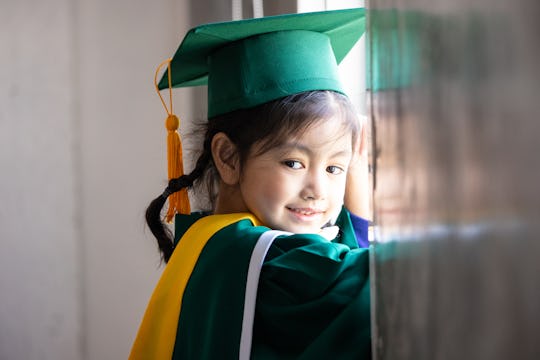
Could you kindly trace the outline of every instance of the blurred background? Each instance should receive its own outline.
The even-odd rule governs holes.
[[[0,359],[122,359],[127,357],[148,300],[163,268],[155,243],[144,222],[145,207],[166,187],[166,132],[164,125],[166,114],[154,89],[153,76],[158,65],[173,54],[188,29],[201,23],[276,14],[362,6],[364,1],[280,1],[167,0],[3,0],[0,4],[0,254]],[[181,133],[189,132],[189,121],[206,119],[206,88],[174,90],[175,111],[181,119]],[[356,105],[365,113],[364,54],[360,49],[348,60],[356,75],[349,80]]]
[[[373,131],[374,207],[375,211],[372,261],[374,358],[391,360],[474,359],[540,359],[540,260],[540,165],[539,161],[540,59],[540,2],[533,0],[504,1],[500,0],[370,0],[369,5],[367,53],[368,100]]]

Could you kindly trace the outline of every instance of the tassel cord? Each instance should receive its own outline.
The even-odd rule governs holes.
[[[158,66],[154,79],[156,90],[167,113],[167,117],[165,121],[165,126],[167,130],[167,149],[168,177],[169,181],[179,178],[183,176],[183,159],[181,139],[178,133],[179,123],[179,119],[173,112],[172,90],[171,71],[171,59],[167,59]],[[169,201],[169,206],[164,220],[171,223],[176,213],[187,214],[191,213],[187,188],[183,188],[177,192],[170,192],[166,190],[163,194],[168,193],[166,197]],[[169,106],[168,108],[159,90],[157,79],[159,71],[166,63],[169,68],[167,72],[169,85]]]

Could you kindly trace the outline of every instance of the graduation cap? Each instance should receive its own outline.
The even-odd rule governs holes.
[[[342,10],[282,15],[268,17],[202,25],[191,29],[186,35],[172,59],[168,63],[168,68],[156,86],[159,90],[169,88],[208,85],[208,119],[235,110],[249,108],[290,95],[306,91],[319,90],[330,90],[345,93],[338,76],[338,65],[363,34],[365,26],[365,10],[360,8]],[[168,126],[176,121],[167,120],[167,127],[170,133],[173,126]],[[180,176],[169,172],[169,178]]]
[[[180,45],[170,63],[171,87],[186,87],[208,84],[208,118],[235,110],[254,106],[289,95],[310,90],[333,90],[343,93],[343,89],[338,78],[337,65],[351,49],[364,32],[365,10],[361,8],[343,10],[283,15],[237,21],[201,25],[190,30]],[[169,87],[168,70],[158,84],[159,90]]]

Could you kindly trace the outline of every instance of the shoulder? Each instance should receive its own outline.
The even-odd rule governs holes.
[[[186,215],[176,215],[175,220],[175,241],[179,242],[181,238],[188,236],[205,234],[208,238],[212,236],[228,236],[251,235],[257,235],[269,229],[261,226],[260,223],[252,214],[246,213],[240,213],[217,215],[212,215],[207,213],[199,212]]]

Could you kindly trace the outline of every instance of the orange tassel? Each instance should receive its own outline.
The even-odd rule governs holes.
[[[171,179],[178,178],[184,174],[183,170],[182,149],[181,141],[177,130],[179,126],[179,120],[177,116],[171,113],[167,118],[165,124],[168,132],[167,139],[168,178]],[[186,187],[178,192],[174,193],[169,196],[169,207],[165,219],[167,222],[171,222],[176,213],[185,214],[190,214],[190,204]]]
[[[168,132],[167,139],[168,180],[178,178],[184,174],[183,169],[182,145],[179,135],[177,131],[179,127],[179,119],[173,112],[170,58],[158,66],[155,76],[155,86],[158,94],[168,114],[165,124]],[[181,190],[172,194],[168,197],[169,205],[165,219],[169,224],[177,213],[184,214],[190,214],[190,206],[187,188]],[[159,71],[166,63],[168,66],[168,73],[170,104],[170,112],[167,107],[159,90],[157,83],[157,79]]]

